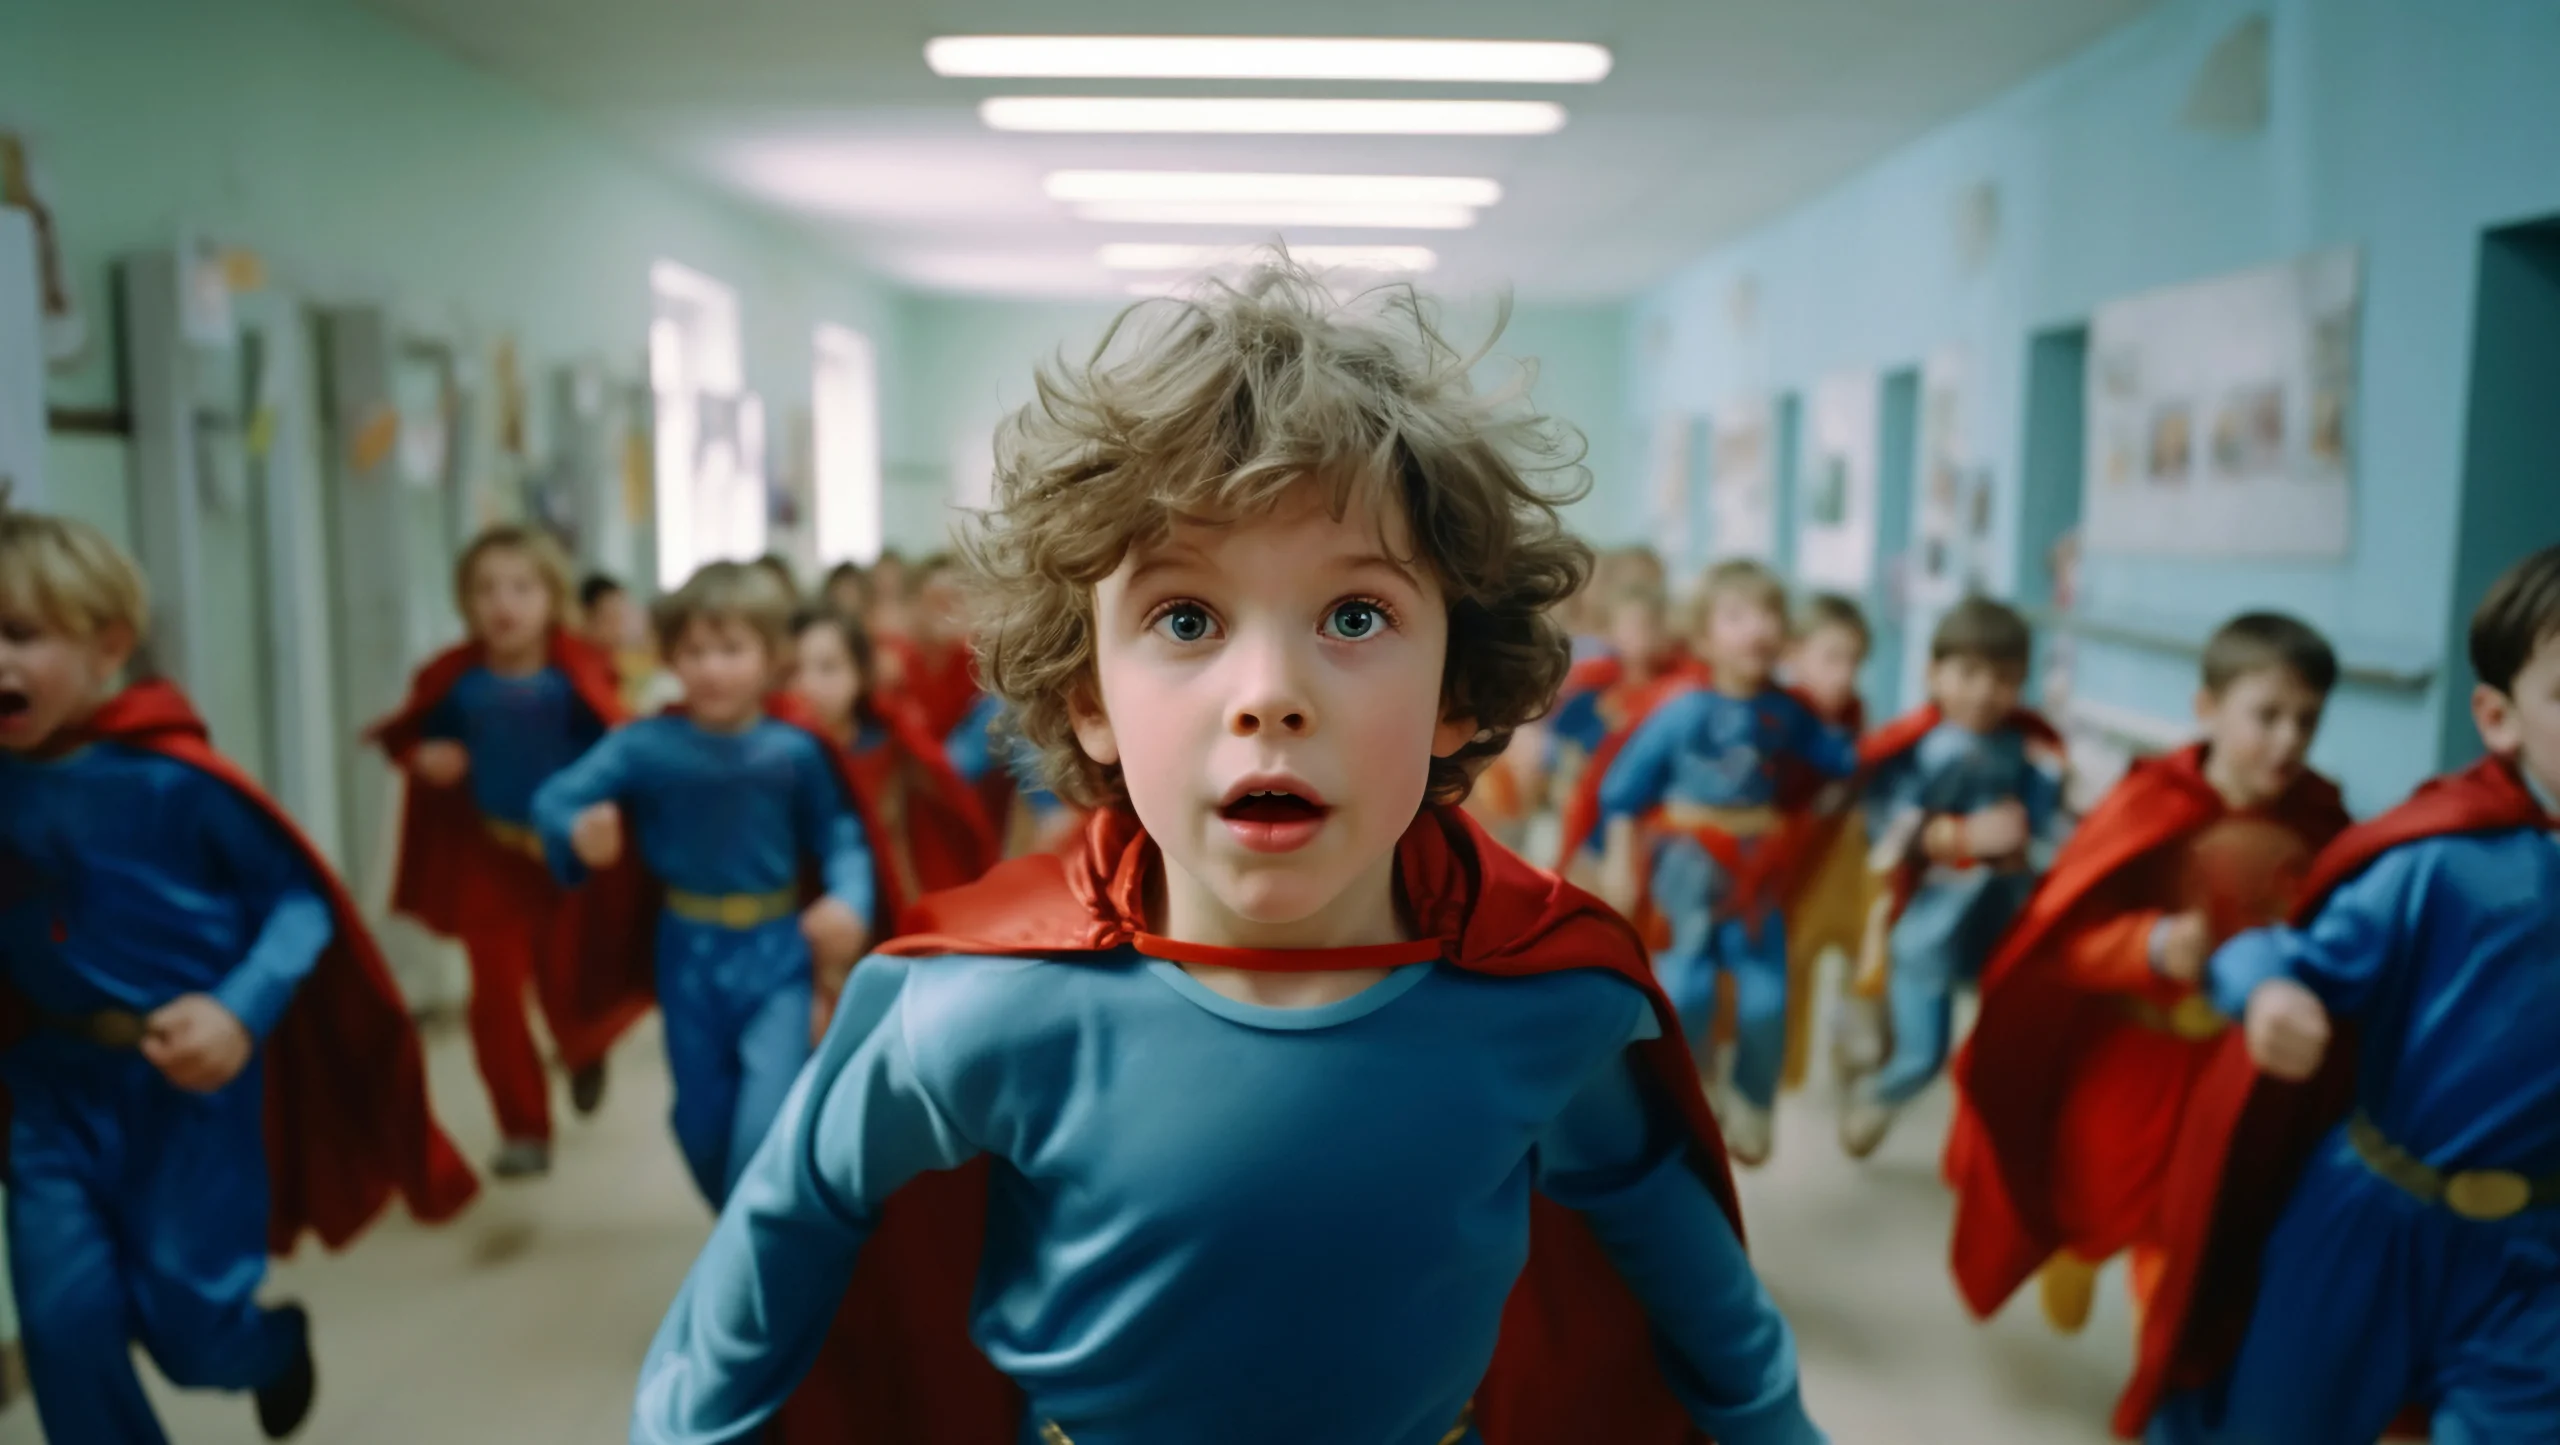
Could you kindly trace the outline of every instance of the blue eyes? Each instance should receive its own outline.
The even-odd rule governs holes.
[[[1154,623],[1155,628],[1174,641],[1182,643],[1195,643],[1206,639],[1212,631],[1212,623],[1206,611],[1195,604],[1184,603],[1168,608]]]
[[[1377,605],[1363,601],[1352,601],[1340,604],[1328,615],[1328,628],[1330,635],[1349,641],[1358,641],[1374,634],[1385,623],[1382,611]]]
[[[1393,616],[1383,603],[1362,598],[1339,602],[1328,611],[1319,630],[1327,638],[1349,642],[1366,641],[1395,626]],[[1212,640],[1220,631],[1217,622],[1207,609],[1196,602],[1180,601],[1161,606],[1148,624],[1149,630],[1177,644],[1190,645]]]

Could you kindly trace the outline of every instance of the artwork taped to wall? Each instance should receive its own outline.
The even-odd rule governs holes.
[[[1823,377],[1812,390],[1810,431],[1799,457],[1796,573],[1808,585],[1858,595],[1865,594],[1875,577],[1877,540],[1878,376],[1872,369],[1857,369]]]
[[[2089,550],[2117,554],[2340,557],[2347,553],[2351,522],[2349,441],[2355,402],[2354,353],[2360,293],[2359,257],[2344,248],[2125,299],[2101,308],[2092,319],[2084,522]]]
[[[90,331],[71,284],[69,269],[64,259],[56,218],[44,195],[47,188],[28,138],[15,132],[0,131],[0,207],[25,212],[32,224],[36,242],[43,353],[51,369],[73,369],[84,359]]]
[[[1766,398],[1749,396],[1717,410],[1709,430],[1711,451],[1707,488],[1710,507],[1710,544],[1717,557],[1747,557],[1773,561],[1776,554],[1777,526],[1772,407]]]
[[[1970,449],[1968,419],[1970,360],[1961,350],[1943,349],[1924,360],[1913,517],[1913,567],[1910,577],[1910,600],[1915,607],[1938,610],[1987,585],[1995,501],[1993,473]]]

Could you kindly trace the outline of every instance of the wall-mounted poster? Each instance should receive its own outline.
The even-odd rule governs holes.
[[[2133,297],[2100,308],[2093,318],[2087,396],[2087,456],[2083,527],[2093,552],[2204,555],[2345,556],[2350,537],[2350,459],[2360,267],[2352,250],[2331,250],[2283,263]]]
[[[1874,371],[1861,369],[1833,374],[1820,380],[1812,391],[1809,434],[1799,456],[1796,572],[1804,584],[1862,596],[1873,582],[1877,549],[1878,383]]]
[[[1950,606],[1968,592],[1986,588],[1994,505],[1992,471],[1969,451],[1964,417],[1969,366],[1963,353],[1947,349],[1924,360],[1909,578],[1911,601],[1922,608]]]
[[[1692,420],[1678,411],[1665,411],[1656,417],[1649,448],[1651,483],[1648,521],[1653,545],[1659,554],[1677,565],[1689,556]]]
[[[1764,398],[1740,399],[1716,412],[1711,431],[1712,454],[1707,472],[1711,513],[1710,543],[1716,556],[1770,559],[1775,557],[1777,536],[1771,406]]]

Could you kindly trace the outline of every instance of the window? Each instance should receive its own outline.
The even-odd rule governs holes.
[[[718,281],[671,262],[660,261],[651,269],[654,314],[650,337],[651,381],[656,403],[656,523],[659,579],[662,588],[677,588],[704,561],[753,559],[765,549],[768,508],[764,473],[765,431],[761,403],[744,390],[739,309],[735,291]]]
[[[813,394],[816,531],[819,563],[828,567],[846,561],[868,564],[877,559],[883,547],[883,507],[877,364],[874,348],[867,336],[841,327],[823,324],[815,330]]]

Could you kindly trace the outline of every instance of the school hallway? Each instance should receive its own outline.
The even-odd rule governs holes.
[[[395,1213],[345,1256],[304,1255],[275,1269],[268,1296],[306,1301],[315,1319],[320,1387],[306,1445],[452,1445],[456,1442],[603,1445],[624,1439],[638,1359],[709,1224],[666,1133],[667,1080],[654,1020],[631,1035],[616,1057],[610,1097],[593,1120],[563,1120],[552,1176],[535,1184],[490,1184],[468,1213],[448,1228],[422,1230]],[[2088,1445],[2109,1439],[2103,1427],[2131,1345],[2120,1271],[2111,1271],[2088,1333],[2074,1341],[2053,1337],[2027,1296],[1986,1330],[1967,1322],[1943,1268],[1949,1202],[1935,1171],[1949,1103],[1943,1086],[1927,1095],[1878,1154],[1861,1168],[1836,1149],[1828,1088],[1818,1081],[1781,1105],[1777,1158],[1742,1184],[1755,1261],[1799,1334],[1811,1413],[1839,1445]],[[437,1107],[467,1154],[485,1161],[495,1132],[459,1028],[439,1027],[428,1036]],[[175,1445],[257,1445],[261,1440],[248,1397],[176,1392],[145,1370]],[[0,1412],[0,1445],[35,1445],[44,1438],[23,1399]]]

